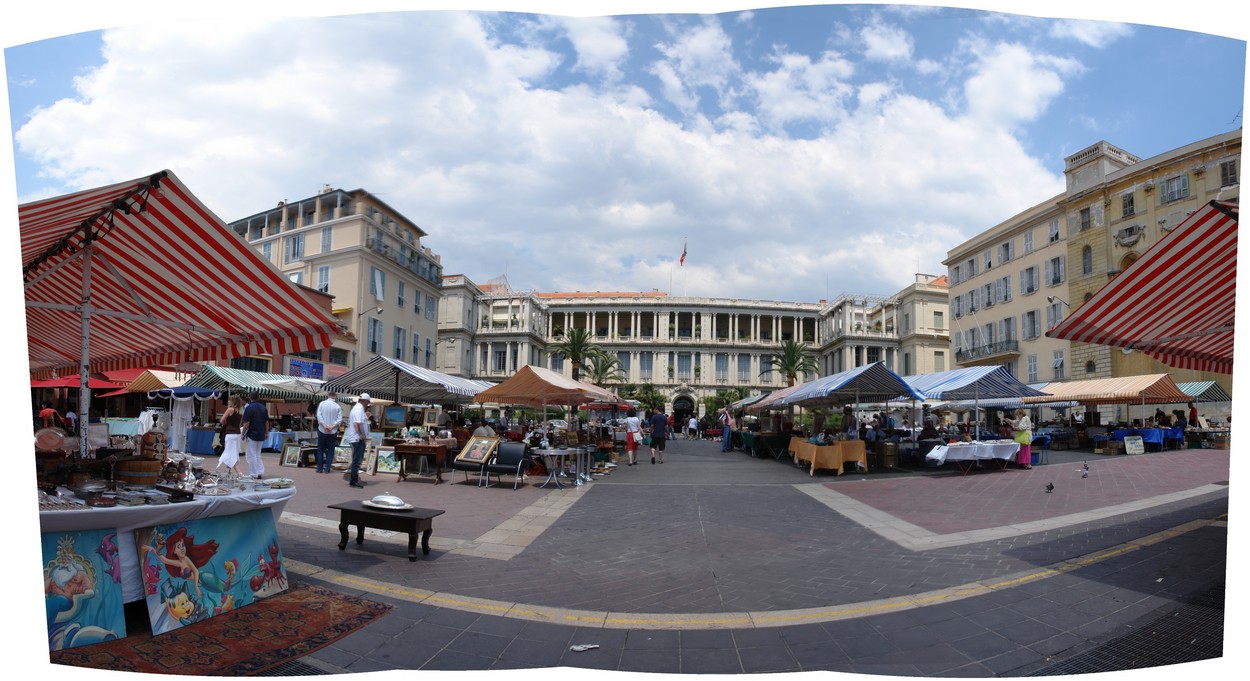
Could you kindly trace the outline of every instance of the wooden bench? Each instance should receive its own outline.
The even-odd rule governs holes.
[[[358,545],[363,544],[365,528],[370,527],[377,529],[408,533],[409,538],[408,547],[408,559],[415,563],[416,555],[417,532],[421,533],[422,554],[426,555],[430,554],[429,539],[432,533],[432,518],[444,514],[445,510],[418,508],[399,510],[382,509],[366,506],[359,499],[330,505],[329,508],[341,510],[339,529],[341,540],[338,546],[341,551],[345,549],[348,539],[348,527],[355,524],[358,528],[356,541]]]

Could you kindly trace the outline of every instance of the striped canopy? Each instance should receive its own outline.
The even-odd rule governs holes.
[[[746,405],[745,411],[752,412],[757,412],[772,409],[777,409],[784,406],[781,401],[807,384],[797,384],[773,392],[766,395],[761,399],[750,404]]]
[[[168,170],[147,177],[19,206],[21,248],[30,370],[35,378],[76,372],[86,363],[92,372],[229,359],[241,355],[289,354],[328,347],[338,324],[212,213]]]
[[[1238,204],[1212,201],[1195,212],[1047,334],[1051,337],[1138,350],[1166,364],[1180,368],[1232,374],[1238,219]]]
[[[781,405],[824,406],[841,405],[866,401],[898,399],[924,399],[923,395],[914,390],[910,385],[880,361],[810,381],[801,385],[798,390],[776,400],[775,404]]]
[[[1043,397],[1026,397],[1023,402],[1030,404],[1069,400],[1085,404],[1164,403],[1185,402],[1191,399],[1180,390],[1168,373],[1136,376],[1051,383],[1045,386]]]
[[[465,402],[478,393],[494,385],[490,382],[468,379],[409,364],[399,360],[378,355],[359,367],[326,382],[322,388],[342,394],[356,394],[367,392],[372,397],[380,397],[405,404],[437,404]]]
[[[472,400],[479,403],[518,404],[535,406],[556,405],[578,405],[595,401],[612,402],[620,400],[614,393],[595,385],[574,380],[557,372],[540,367],[526,365],[508,379],[475,395]]]
[[[1202,381],[1198,382],[1189,382],[1177,384],[1178,388],[1187,395],[1194,401],[1210,402],[1221,401],[1231,401],[1232,397],[1219,384],[1214,381]]]
[[[1049,397],[1044,393],[1017,380],[1004,366],[975,366],[936,373],[910,376],[903,378],[915,391],[928,399],[955,400],[983,400],[1007,398],[1025,398],[1035,396]]]
[[[276,400],[305,401],[309,400],[309,392],[301,390],[286,390],[270,385],[266,385],[263,381],[278,381],[292,377],[284,375],[258,372],[215,366],[207,366],[182,384],[187,387],[198,387],[237,393],[255,392],[263,400]]]

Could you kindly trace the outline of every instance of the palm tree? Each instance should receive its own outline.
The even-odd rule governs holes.
[[[650,412],[654,412],[661,411],[665,405],[666,399],[663,393],[658,390],[652,383],[646,383],[634,390],[632,399],[636,399],[640,404],[640,406]]]
[[[794,386],[798,373],[811,374],[817,374],[817,363],[815,358],[804,344],[791,340],[785,340],[782,346],[781,353],[770,356],[767,368],[760,372],[761,376],[775,370],[786,376],[787,386]]]
[[[604,388],[610,383],[620,383],[625,377],[620,365],[618,358],[606,353],[601,353],[591,357],[587,366],[587,381]]]
[[[593,337],[590,331],[584,328],[575,328],[568,331],[562,340],[548,347],[548,353],[553,355],[560,354],[572,364],[572,380],[580,380],[580,370],[584,363],[597,355],[605,353],[602,347],[592,341]]]

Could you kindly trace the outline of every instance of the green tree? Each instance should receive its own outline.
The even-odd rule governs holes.
[[[649,412],[655,412],[663,410],[666,400],[665,396],[652,383],[646,383],[635,389],[633,397],[628,399],[634,399],[640,402],[641,407]]]
[[[600,353],[590,357],[586,366],[587,370],[587,381],[601,387],[606,387],[607,385],[621,382],[625,377],[618,358],[606,353]]]
[[[593,337],[589,329],[575,328],[568,331],[562,340],[548,347],[548,354],[555,355],[561,355],[572,364],[572,378],[580,381],[580,372],[582,367],[586,362],[599,355],[604,354],[602,347],[593,342]]]
[[[749,396],[749,389],[745,387],[737,387],[718,391],[715,395],[704,397],[703,400],[706,414],[713,414],[722,408],[732,403],[745,398]]]
[[[767,368],[760,372],[761,376],[775,370],[786,377],[787,386],[793,386],[799,373],[815,375],[817,371],[817,363],[815,357],[802,343],[787,339],[783,344],[780,353],[772,355],[769,359]]]

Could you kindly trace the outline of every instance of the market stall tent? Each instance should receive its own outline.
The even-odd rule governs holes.
[[[1046,394],[1019,381],[1004,366],[975,366],[936,373],[908,376],[903,378],[915,391],[923,395],[926,399],[951,401],[956,400],[971,401],[974,409],[985,406],[988,401],[1022,397],[1026,403],[1031,397],[1047,397]],[[976,438],[980,436],[980,423],[978,419]]]
[[[200,202],[171,171],[161,171],[146,177],[24,204],[18,207],[29,368],[34,379],[76,372],[84,377],[79,400],[79,413],[89,414],[90,393],[85,376],[90,372],[219,360],[250,354],[290,354],[328,347],[339,325]],[[196,283],[197,272],[230,273],[230,295],[207,295],[205,287]]]
[[[494,383],[464,378],[413,365],[402,361],[378,355],[360,366],[328,381],[323,385],[323,390],[332,390],[341,394],[358,394],[367,391],[373,398],[381,397],[405,404],[440,404],[467,401],[480,392],[495,385]]]
[[[1037,404],[1058,401],[1071,401],[1089,405],[1134,403],[1143,404],[1185,402],[1190,399],[1176,384],[1167,373],[1135,376],[1049,383],[1043,389],[1043,395],[1023,398],[1024,404]]]
[[[243,393],[255,392],[262,400],[276,401],[308,401],[309,393],[303,390],[290,390],[277,387],[274,383],[266,384],[266,380],[280,384],[291,376],[251,371],[215,366],[206,366],[183,384],[186,388],[206,388],[224,392]]]
[[[777,405],[798,405],[806,407],[824,407],[847,404],[857,404],[863,401],[886,401],[894,399],[925,399],[913,387],[881,362],[869,364],[801,384],[796,390],[773,401]]]
[[[479,403],[516,404],[533,406],[558,405],[568,405],[572,406],[595,401],[615,402],[619,400],[615,393],[595,385],[574,380],[550,369],[526,365],[510,378],[473,396],[473,401]]]
[[[1140,351],[1168,365],[1193,370],[1232,374],[1234,333],[1238,219],[1239,211],[1237,203],[1211,201],[1188,217],[1048,333],[1049,337]]]
[[[1177,383],[1177,387],[1193,401],[1198,402],[1218,402],[1231,401],[1233,397],[1214,381],[1200,381],[1196,382]]]

